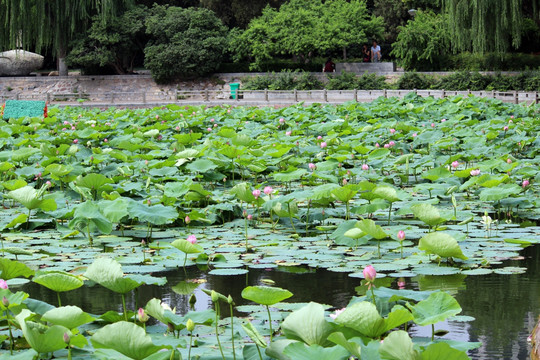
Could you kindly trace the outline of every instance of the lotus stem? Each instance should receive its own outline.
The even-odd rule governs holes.
[[[289,211],[289,216],[290,222],[295,233],[296,235],[297,233],[297,232],[293,222],[293,218],[291,213]]]
[[[121,294],[122,298],[122,302],[124,317],[125,321],[128,321],[127,313],[126,309],[125,294]]]
[[[216,337],[220,352],[223,360],[226,360],[224,355],[223,352],[220,340],[219,339],[218,325],[219,317],[219,300],[215,302],[216,316],[215,325],[216,333]]]
[[[231,338],[233,354],[233,360],[236,360],[235,348],[234,343],[234,323],[233,308],[232,303],[229,303],[231,320]]]
[[[269,307],[267,304],[266,307],[269,319],[270,338],[270,341],[274,340],[273,339],[273,334],[272,323],[271,316],[270,312]]]
[[[191,351],[192,343],[193,334],[191,331],[190,333],[190,340],[188,352],[188,360],[192,359],[191,358],[190,353],[191,355]]]
[[[374,288],[374,285],[373,284],[370,284],[369,288],[370,287],[373,303],[376,307],[376,299],[373,288]]]
[[[346,203],[346,220],[349,220],[350,218],[350,212],[349,207],[350,205],[348,200]]]
[[[435,337],[434,333],[435,334],[434,324],[431,324],[432,330],[432,334],[431,341],[434,341],[434,335]]]
[[[258,345],[256,343],[255,346],[256,344],[256,349],[257,349],[260,360],[263,360],[262,355],[260,351],[260,349]]]
[[[58,306],[59,307],[63,306],[61,305],[61,301],[60,292],[57,292]]]
[[[9,310],[6,310],[5,313],[8,325],[10,342],[10,355],[13,355],[13,350],[14,346],[12,330],[11,329],[11,325],[10,321]]]
[[[390,202],[389,212],[388,217],[388,225],[390,225],[391,215],[392,204],[394,203]]]
[[[309,219],[310,207],[311,202],[309,199],[308,201],[307,207],[306,222],[306,226],[305,230],[306,234],[305,236],[308,236]]]
[[[174,360],[176,350],[174,347],[171,352],[170,360]]]

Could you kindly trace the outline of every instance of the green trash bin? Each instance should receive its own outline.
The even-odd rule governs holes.
[[[231,83],[229,84],[230,88],[231,98],[233,99],[237,99],[238,93],[238,91],[240,87],[240,83]]]

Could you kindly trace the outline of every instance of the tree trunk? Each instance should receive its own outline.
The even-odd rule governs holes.
[[[347,50],[345,46],[343,48],[343,60],[346,60],[347,58]]]
[[[58,60],[58,75],[61,76],[68,76],[68,69],[67,65],[65,61],[65,57],[59,57]]]
[[[66,59],[67,51],[66,46],[62,46],[62,42],[59,46],[57,53],[57,59],[58,75],[61,76],[68,76],[68,68],[65,59]]]

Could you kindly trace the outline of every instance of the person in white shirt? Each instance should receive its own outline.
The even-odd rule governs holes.
[[[381,58],[381,49],[379,45],[378,45],[376,41],[373,41],[373,44],[371,48],[371,61],[374,62],[380,62]]]

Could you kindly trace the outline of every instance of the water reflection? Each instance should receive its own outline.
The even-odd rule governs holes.
[[[504,266],[514,266],[527,267],[527,273],[519,275],[500,275],[494,274],[479,276],[454,275],[446,276],[420,276],[407,280],[406,287],[410,289],[433,290],[443,289],[453,294],[464,309],[462,315],[474,316],[476,320],[470,323],[446,322],[437,325],[438,330],[442,329],[450,331],[444,338],[448,339],[468,341],[479,341],[483,343],[482,348],[469,352],[472,359],[527,359],[530,349],[525,339],[531,331],[540,312],[540,245],[523,250],[522,254],[526,260],[505,262]],[[338,308],[346,306],[361,281],[346,274],[319,269],[301,273],[289,272],[287,268],[275,269],[253,269],[247,275],[229,276],[212,276],[203,271],[193,267],[188,269],[187,274],[181,269],[153,276],[166,276],[168,280],[167,286],[142,286],[127,297],[128,308],[135,310],[153,298],[159,298],[184,315],[189,309],[189,296],[175,293],[172,289],[177,283],[190,279],[201,279],[205,281],[194,292],[197,299],[195,306],[195,310],[204,310],[211,306],[211,299],[201,289],[212,289],[226,295],[230,294],[238,305],[247,304],[240,296],[242,289],[249,285],[263,285],[262,280],[267,279],[274,281],[275,285],[289,290],[295,295],[287,301],[302,302],[314,301]],[[121,297],[97,285],[92,287],[85,286],[77,290],[62,294],[63,305],[76,305],[93,314],[101,314],[110,310],[121,311]],[[23,286],[22,290],[29,292],[31,297],[56,305],[56,294],[43,287],[31,283]],[[412,328],[414,336],[431,336],[431,328]],[[228,308],[223,306],[223,315],[227,316]],[[391,286],[397,287],[396,280]]]

